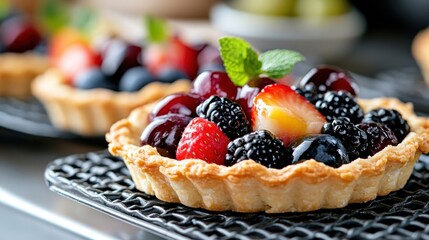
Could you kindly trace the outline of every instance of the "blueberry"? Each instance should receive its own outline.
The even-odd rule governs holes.
[[[158,79],[162,82],[167,83],[171,83],[179,79],[186,79],[189,77],[184,72],[174,68],[166,67],[160,71],[158,75]]]
[[[75,79],[74,82],[75,87],[81,89],[86,89],[103,88],[112,90],[116,90],[117,88],[115,84],[102,72],[100,68],[92,68],[78,74]]]
[[[141,88],[150,83],[156,80],[152,74],[145,68],[141,67],[134,67],[125,72],[125,73],[122,77],[119,83],[119,90],[122,91],[127,91],[131,92],[140,90]]]
[[[313,159],[319,162],[321,162],[329,166],[336,168],[342,165],[350,162],[348,156],[347,151],[343,144],[336,138],[332,136],[325,134],[318,135],[309,136],[297,141],[293,146],[293,159],[292,164],[295,164],[305,160]]]
[[[43,40],[32,50],[37,53],[46,55],[48,52],[48,43],[44,40]]]
[[[2,53],[6,51],[6,49],[3,43],[0,41],[0,53]]]

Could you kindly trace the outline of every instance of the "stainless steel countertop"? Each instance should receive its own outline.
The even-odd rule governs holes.
[[[0,128],[0,229],[2,229],[2,239],[79,239],[83,238],[96,239],[162,239],[162,238],[73,201],[50,191],[44,182],[44,170],[48,163],[55,159],[71,154],[102,150],[106,148],[108,144],[86,142],[58,139],[40,138],[23,135]]]

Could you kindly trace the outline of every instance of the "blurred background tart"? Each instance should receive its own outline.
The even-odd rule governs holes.
[[[31,96],[31,83],[34,78],[45,71],[49,65],[46,55],[46,39],[44,39],[43,33],[27,14],[17,9],[6,7],[0,14],[0,96],[7,97],[27,98]]]
[[[139,38],[135,39],[121,37],[109,31],[104,23],[92,30],[97,32],[96,37],[88,37],[80,31],[70,27],[66,27],[51,37],[49,48],[49,57],[53,67],[36,79],[32,87],[34,96],[43,103],[53,124],[60,129],[87,136],[102,136],[114,122],[126,116],[136,107],[153,102],[169,94],[188,91],[191,83],[190,79],[194,79],[199,72],[208,69],[224,69],[216,48],[208,43],[189,44],[169,28],[169,24],[162,19],[147,18],[145,22],[150,33],[146,39]]]

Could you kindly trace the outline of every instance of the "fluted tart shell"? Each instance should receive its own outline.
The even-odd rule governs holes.
[[[85,136],[103,136],[115,122],[129,115],[132,110],[140,106],[153,102],[170,94],[189,91],[192,83],[188,80],[184,79],[178,80],[173,83],[152,82],[136,92],[118,92],[100,88],[96,89],[84,90],[76,88],[70,85],[59,71],[55,69],[50,69],[36,79],[32,85],[32,89],[33,95],[41,101],[47,110],[50,119],[54,126],[60,129]]]
[[[24,53],[4,53],[0,54],[0,97],[12,97],[21,99],[25,99],[31,97],[31,82],[39,75],[46,71],[49,67],[49,61],[47,56],[42,55],[31,52]]]
[[[413,166],[421,154],[429,152],[429,120],[415,115],[411,104],[403,103],[396,99],[386,98],[359,100],[358,102],[365,112],[380,107],[397,109],[410,124],[411,131],[402,142],[395,146],[388,146],[376,154],[365,159],[360,158],[338,168],[333,168],[314,160],[309,160],[279,169],[268,168],[251,160],[242,161],[230,167],[213,164],[197,159],[177,160],[161,156],[156,149],[148,145],[140,146],[139,137],[148,122],[148,116],[151,106],[143,106],[133,111],[128,118],[119,121],[112,126],[106,138],[109,143],[109,150],[113,155],[122,157],[129,170],[138,190],[157,197],[163,201],[178,203],[195,208],[202,208],[215,211],[260,212],[264,211],[268,213],[299,212],[311,211],[326,208],[340,208],[352,203],[359,203],[366,202],[400,189],[405,185],[413,170]]]

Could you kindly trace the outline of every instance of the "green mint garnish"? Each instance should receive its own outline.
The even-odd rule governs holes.
[[[147,38],[149,42],[154,43],[158,43],[165,42],[168,38],[170,33],[168,23],[163,19],[150,16],[144,17],[144,21],[147,33]]]
[[[271,78],[280,78],[288,74],[292,71],[295,64],[306,59],[300,53],[289,50],[273,50],[265,52],[259,55],[252,47],[250,44],[242,39],[234,37],[224,37],[219,40],[221,57],[225,66],[225,68],[229,76],[235,85],[240,86],[245,85],[248,81],[261,75],[265,75]]]
[[[9,1],[1,0],[0,1],[0,21],[2,20],[9,14],[10,10],[10,5]]]
[[[91,9],[87,7],[83,7],[78,9],[80,10],[76,12],[72,19],[72,26],[73,26],[77,29],[83,34],[87,36],[90,36],[93,32],[95,26],[97,22],[97,16],[95,12]]]
[[[238,38],[230,37],[224,37],[219,40],[221,57],[224,63],[227,73],[236,86],[242,86],[247,83],[250,79],[259,75],[261,70],[262,64],[258,59],[258,55],[252,48],[250,44],[243,40]]]
[[[63,2],[64,1],[54,0],[44,0],[43,4],[41,4],[41,20],[43,25],[46,29],[47,31],[51,33],[55,33],[59,30],[66,26],[69,22],[70,17],[69,12],[65,9],[68,9]]]
[[[271,50],[260,54],[259,59],[262,63],[262,72],[268,76],[272,78],[280,78],[290,73],[293,69],[296,63],[305,60],[304,56],[297,52],[289,50]]]

